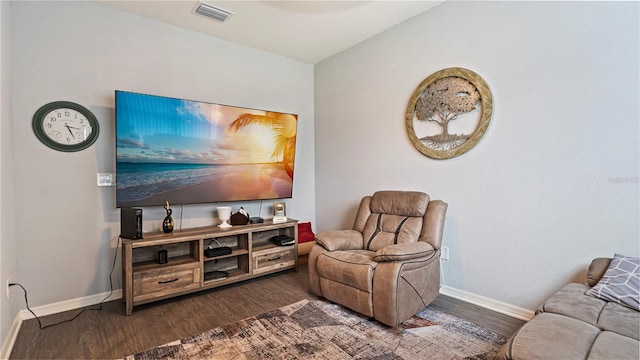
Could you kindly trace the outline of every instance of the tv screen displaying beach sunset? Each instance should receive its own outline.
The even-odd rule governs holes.
[[[297,122],[297,115],[238,107],[122,91],[116,91],[116,197],[117,207],[136,207],[164,205],[166,200],[171,204],[211,203],[286,198],[292,197],[293,176]]]

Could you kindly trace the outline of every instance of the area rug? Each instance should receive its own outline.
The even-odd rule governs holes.
[[[506,341],[506,337],[454,316],[433,309],[429,307],[394,329],[351,311],[339,305],[316,299],[308,299],[253,317],[207,331],[198,335],[166,344],[125,358],[129,360],[174,359],[248,359],[395,359],[492,359]]]

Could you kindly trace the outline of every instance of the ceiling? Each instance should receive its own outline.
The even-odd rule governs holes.
[[[203,1],[206,3],[233,13],[227,21],[221,22],[193,13],[199,0],[159,1],[123,1],[95,1],[101,4],[234,42],[311,64],[321,61],[437,5],[443,1],[414,0],[410,1],[399,0],[391,1],[316,1],[312,0],[280,1],[269,0]]]

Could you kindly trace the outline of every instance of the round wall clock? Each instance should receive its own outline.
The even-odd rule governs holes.
[[[44,105],[37,110],[33,118],[32,124],[34,133],[39,140],[50,148],[60,151],[68,152],[79,151],[87,148],[94,143],[99,134],[99,125],[95,116],[86,108],[76,103],[65,101],[56,101]]]

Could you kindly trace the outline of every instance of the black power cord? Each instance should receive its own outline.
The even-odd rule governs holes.
[[[113,294],[113,288],[112,275],[114,270],[117,257],[118,249],[120,246],[121,238],[122,237],[118,236],[118,244],[117,244],[113,261],[112,268],[110,272],[109,280],[110,286],[110,291],[108,295],[98,304],[100,306],[97,308],[86,308],[82,310],[73,317],[69,319],[43,326],[40,319],[30,307],[29,307],[27,295],[27,291],[21,284],[17,283],[9,283],[8,286],[19,286],[23,290],[24,294],[25,302],[27,310],[34,316],[37,321],[39,325],[40,330],[67,322],[70,322],[74,320],[86,311],[90,310],[94,311],[98,311],[102,310],[103,303]]]

